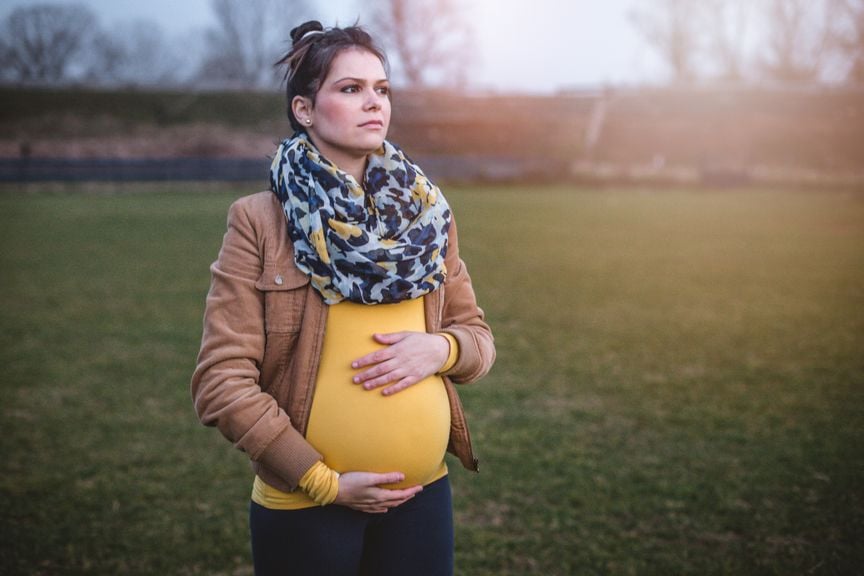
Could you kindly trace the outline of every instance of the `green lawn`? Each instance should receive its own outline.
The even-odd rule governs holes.
[[[458,217],[462,251],[497,339],[498,363],[483,383],[461,389],[482,467],[477,476],[451,462],[457,525],[457,575],[640,574],[861,574],[864,557],[864,191],[666,191],[507,187],[450,190],[448,196]],[[0,197],[0,353],[7,371],[0,384],[0,530],[0,574],[250,574],[246,517],[252,477],[244,456],[195,418],[187,388],[199,342],[203,302],[230,201],[256,187],[175,185],[80,188],[3,187]]]

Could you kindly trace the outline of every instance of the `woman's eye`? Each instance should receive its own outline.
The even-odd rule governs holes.
[[[389,87],[385,86],[383,86],[377,88],[377,92],[381,95],[385,96],[389,95],[390,91]]]
[[[361,88],[357,85],[349,85],[344,87],[343,86],[342,92],[352,94],[358,92]]]

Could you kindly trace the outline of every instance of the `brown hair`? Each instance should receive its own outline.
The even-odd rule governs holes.
[[[285,75],[287,104],[287,114],[293,130],[300,130],[304,128],[295,117],[292,108],[292,102],[295,96],[309,97],[314,104],[316,95],[328,73],[335,58],[343,50],[354,48],[364,49],[380,59],[389,77],[389,66],[384,52],[364,29],[359,26],[341,28],[335,27],[325,30],[320,22],[313,20],[296,27],[291,31],[292,49],[274,65],[286,67]]]

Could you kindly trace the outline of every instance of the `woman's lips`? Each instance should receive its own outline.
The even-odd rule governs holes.
[[[383,122],[379,120],[371,120],[369,121],[364,123],[360,125],[360,127],[375,128],[383,128]]]

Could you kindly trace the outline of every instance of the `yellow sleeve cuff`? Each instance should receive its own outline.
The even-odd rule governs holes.
[[[446,338],[449,343],[449,355],[443,366],[439,369],[438,373],[443,373],[452,368],[458,360],[459,354],[459,347],[458,342],[454,336],[445,332],[439,332],[437,334]]]
[[[301,489],[314,501],[318,504],[322,506],[330,504],[335,501],[338,493],[338,482],[339,474],[324,464],[323,461],[318,461],[303,475],[298,484]]]

